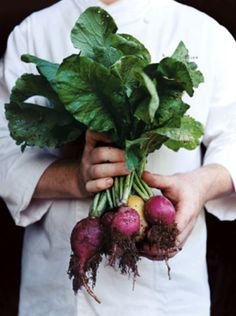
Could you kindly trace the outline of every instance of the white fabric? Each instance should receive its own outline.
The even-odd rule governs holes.
[[[236,55],[235,41],[225,29],[208,16],[193,9],[170,0],[121,0],[110,6],[103,5],[99,0],[63,0],[49,8],[32,15],[15,28],[9,39],[7,51],[1,68],[0,100],[1,104],[0,141],[0,194],[6,202],[17,225],[26,226],[23,251],[20,305],[20,316],[95,316],[121,315],[140,316],[148,315],[169,316],[209,316],[209,293],[205,258],[206,252],[206,231],[204,213],[201,214],[197,223],[183,250],[169,262],[172,270],[172,281],[168,280],[165,264],[142,259],[139,266],[141,277],[137,279],[134,291],[132,291],[132,281],[107,267],[100,266],[95,292],[102,301],[100,305],[93,301],[84,291],[80,291],[76,297],[73,293],[71,283],[66,273],[70,255],[70,233],[76,221],[87,215],[90,201],[31,201],[32,194],[42,173],[56,158],[55,154],[34,148],[28,149],[23,155],[10,138],[5,119],[3,105],[8,101],[9,93],[17,77],[26,72],[35,72],[34,66],[20,62],[20,54],[29,53],[54,62],[61,62],[62,58],[75,52],[70,41],[70,31],[81,12],[90,5],[101,5],[113,15],[121,33],[129,33],[140,39],[150,51],[154,62],[172,53],[181,39],[190,50],[191,59],[197,62],[205,77],[205,81],[196,92],[193,99],[186,97],[186,101],[192,106],[190,113],[207,127],[203,142],[207,148],[204,160],[205,165],[214,162],[223,164],[229,171],[235,184],[236,180],[235,156],[236,152],[236,95],[235,91]],[[180,150],[177,154],[164,148],[150,156],[147,169],[165,174],[191,170],[201,165],[201,154],[199,148],[193,151]],[[208,209],[222,219],[234,219],[236,212],[236,199],[234,193],[227,201],[219,200],[207,204]]]

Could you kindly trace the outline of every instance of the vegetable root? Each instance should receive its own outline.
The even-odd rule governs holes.
[[[91,218],[87,218],[83,219],[76,224],[72,232],[71,237],[71,246],[73,253],[70,260],[68,272],[70,278],[73,278],[73,289],[76,294],[79,289],[81,289],[83,286],[89,294],[99,303],[101,302],[94,293],[88,284],[92,283],[92,287],[94,287],[96,282],[97,269],[102,259],[103,245],[103,238],[104,234],[102,226],[99,219]]]
[[[137,251],[135,243],[135,238],[139,232],[140,228],[140,218],[138,214],[134,209],[127,207],[121,207],[115,215],[112,222],[111,245],[111,254],[109,260],[109,265],[115,267],[117,264],[122,274],[133,274],[134,279],[139,275],[138,270],[137,263],[139,259],[138,251]]]

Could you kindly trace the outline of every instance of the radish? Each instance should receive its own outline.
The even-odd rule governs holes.
[[[116,210],[114,209],[104,213],[101,218],[101,222],[103,226],[104,232],[103,251],[106,256],[110,256],[111,255],[111,251],[112,245],[111,246],[112,234],[112,222],[114,218]]]
[[[120,207],[118,211],[115,215],[112,222],[112,227],[114,231],[116,231],[121,234],[128,237],[132,237],[133,235],[138,233],[140,228],[140,219],[139,215],[135,209],[128,207]]]
[[[71,235],[71,246],[73,253],[71,256],[68,272],[70,278],[73,278],[73,289],[75,293],[83,286],[91,296],[100,304],[100,301],[89,286],[89,282],[92,282],[92,287],[94,287],[96,280],[96,275],[99,264],[102,258],[103,238],[104,234],[102,226],[99,219],[87,217],[78,222],[73,229]]]
[[[175,208],[171,201],[165,197],[161,195],[157,195],[150,198],[145,204],[145,215],[147,220],[151,226],[146,234],[147,239],[151,245],[155,244],[159,248],[161,252],[164,251],[166,255],[166,259],[168,259],[168,252],[172,249],[176,248],[175,241],[176,243],[176,238],[178,231],[175,221],[176,213]]]
[[[128,199],[128,204],[127,202],[128,207],[130,207],[136,210],[140,217],[140,227],[139,236],[137,236],[137,240],[144,238],[146,230],[147,230],[148,224],[145,217],[144,212],[144,207],[145,203],[143,199],[140,196],[136,195],[130,195]]]
[[[135,243],[135,237],[139,234],[140,226],[140,218],[138,214],[134,209],[124,206],[119,208],[117,213],[115,213],[111,226],[112,231],[111,234],[111,255],[109,260],[109,264],[114,267],[117,262],[122,274],[130,274],[132,271],[134,278],[138,275],[137,262],[139,259]]]
[[[170,225],[174,223],[175,219],[176,212],[174,207],[171,201],[165,197],[161,195],[157,195],[152,197],[145,203],[145,216],[147,220],[150,224],[156,224],[161,222],[165,224]]]

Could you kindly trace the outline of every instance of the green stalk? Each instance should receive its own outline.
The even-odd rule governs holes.
[[[117,206],[116,201],[116,195],[115,194],[114,183],[111,189],[111,193],[112,197],[113,205],[115,208]]]
[[[140,178],[140,180],[144,188],[148,194],[149,196],[149,198],[153,196],[154,196],[154,194],[150,187],[147,185],[147,183]]]
[[[133,184],[134,175],[134,171],[133,171],[127,176],[126,177],[124,185],[123,196],[121,202],[122,205],[127,205],[128,198],[131,192],[131,191]]]
[[[110,189],[107,189],[106,191],[107,199],[109,206],[110,209],[114,208],[114,207],[111,194]]]
[[[153,197],[153,194],[151,190],[147,184],[138,176],[136,172],[134,174],[134,181],[136,185],[139,189],[143,194],[143,195],[147,197],[146,199],[149,199],[152,195]]]
[[[96,210],[98,203],[101,193],[102,192],[97,192],[99,193],[96,193],[93,199],[89,214],[90,217],[93,217],[93,215],[92,215],[94,211],[95,210]]]
[[[95,203],[93,203],[88,216],[98,218],[102,216],[106,209],[107,199],[106,191],[102,191],[104,192],[98,193],[96,194],[94,199],[95,201]]]
[[[118,177],[115,177],[114,184],[114,189],[115,195],[116,205],[119,205],[120,201],[120,196],[119,185],[119,181]]]
[[[121,202],[123,195],[123,189],[124,179],[122,175],[119,179],[120,180],[119,183],[119,191],[120,193],[119,198]]]
[[[141,198],[146,201],[146,200],[150,199],[149,198],[146,193],[143,192],[138,185],[137,185],[134,181],[133,186],[134,189]]]

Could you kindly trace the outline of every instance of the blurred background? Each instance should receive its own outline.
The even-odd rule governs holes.
[[[212,309],[211,316],[236,316],[236,250],[234,242],[236,241],[236,221],[232,222],[220,222],[213,216],[207,214],[208,238],[208,248],[207,259],[209,274],[209,280],[211,289],[212,305]],[[24,229],[20,227],[16,227],[8,212],[4,203],[0,198],[0,221],[2,229],[0,231],[0,252],[1,256],[0,267],[0,316],[17,316],[17,309],[19,294],[21,248]],[[0,57],[4,54],[7,38],[13,27],[19,23],[32,12],[51,5],[58,1],[52,0],[39,0],[35,1],[25,0],[9,0],[1,5],[0,16]],[[182,0],[178,2],[190,5],[207,13],[229,29],[236,39],[236,25],[235,12],[236,4],[235,0]]]

